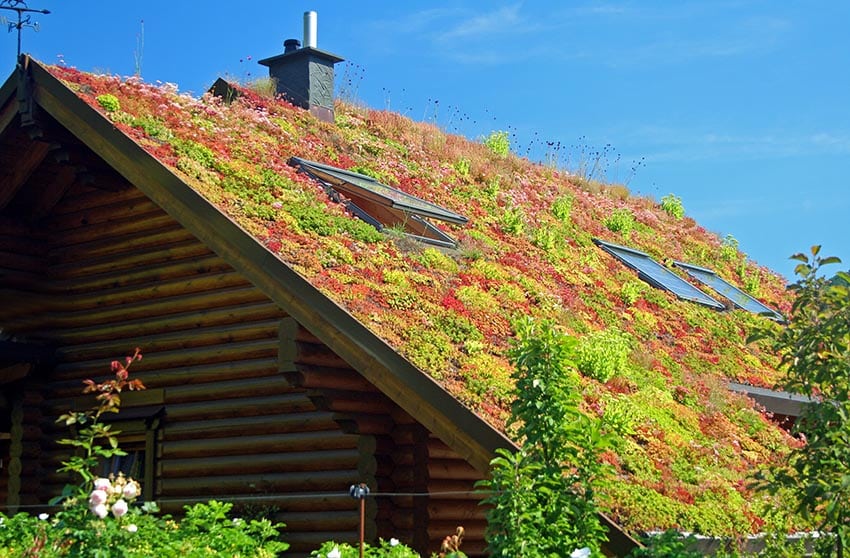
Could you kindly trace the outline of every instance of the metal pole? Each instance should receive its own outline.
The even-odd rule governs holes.
[[[365,534],[365,498],[361,498],[360,501],[360,558],[364,558]]]
[[[351,497],[360,501],[360,558],[364,558],[365,542],[365,499],[370,491],[368,487],[364,482],[357,485],[351,485],[349,492]]]

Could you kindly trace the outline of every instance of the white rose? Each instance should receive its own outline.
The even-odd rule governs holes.
[[[126,514],[128,510],[128,505],[126,501],[122,499],[118,499],[112,506],[112,512],[115,517],[119,518]]]
[[[99,478],[94,481],[94,486],[96,490],[102,490],[108,492],[111,488],[111,483],[109,479],[105,478]]]
[[[333,550],[332,550],[328,553],[326,558],[341,558],[341,551],[340,551],[338,546],[335,546]]]
[[[389,541],[390,546],[396,546],[400,544],[400,541],[396,538],[391,538]]]
[[[106,517],[108,513],[108,509],[107,509],[106,505],[101,503],[96,505],[91,508],[91,511],[98,517],[102,519]]]
[[[108,494],[104,490],[96,489],[90,495],[89,502],[91,506],[95,506],[101,504],[105,504],[108,498]]]
[[[138,485],[135,481],[131,481],[124,486],[123,490],[123,494],[124,498],[129,499],[133,499],[138,496]]]
[[[138,527],[134,524],[131,524],[126,526],[127,531],[131,532],[129,533],[134,533],[138,531]]]
[[[38,516],[40,520],[46,520],[49,518],[49,514],[47,513],[42,513]]]

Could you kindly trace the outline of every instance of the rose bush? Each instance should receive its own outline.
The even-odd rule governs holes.
[[[117,432],[99,421],[105,412],[118,412],[121,392],[126,389],[145,389],[141,381],[129,379],[129,366],[143,357],[137,348],[124,362],[113,361],[111,367],[115,377],[101,383],[86,379],[84,393],[96,393],[96,405],[90,410],[63,415],[58,421],[80,427],[75,437],[59,442],[79,449],[76,454],[63,463],[59,471],[75,473],[80,479],[78,484],[67,485],[60,497],[50,503],[62,505],[54,514],[41,513],[37,516],[22,512],[11,516],[0,513],[0,558],[53,558],[60,557],[97,558],[147,558],[152,556],[190,558],[222,557],[235,558],[247,557],[270,558],[287,549],[289,545],[279,540],[280,523],[274,524],[267,519],[242,520],[228,517],[233,504],[214,501],[185,506],[185,517],[178,521],[167,515],[160,516],[155,502],[137,503],[142,491],[139,482],[122,474],[106,478],[96,474],[103,460],[125,453],[117,446]]]

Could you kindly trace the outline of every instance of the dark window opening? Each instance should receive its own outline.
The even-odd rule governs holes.
[[[154,497],[154,477],[161,423],[166,411],[161,407],[154,409],[143,407],[136,409],[125,409],[111,421],[107,419],[113,432],[117,432],[118,446],[127,454],[122,456],[116,455],[101,464],[103,477],[118,476],[119,472],[141,483],[141,501],[152,501]]]

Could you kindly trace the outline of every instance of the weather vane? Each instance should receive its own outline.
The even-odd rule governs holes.
[[[0,0],[0,9],[5,10],[13,11],[17,13],[17,22],[8,20],[5,16],[0,17],[0,23],[4,24],[8,26],[8,33],[15,29],[17,30],[17,57],[20,58],[21,50],[21,30],[25,27],[32,27],[36,32],[40,29],[38,22],[32,21],[32,13],[50,14],[50,11],[46,9],[32,9],[28,7],[25,0]]]

